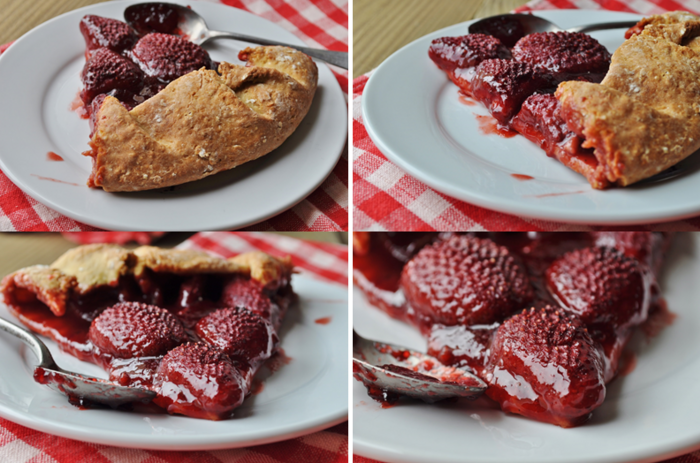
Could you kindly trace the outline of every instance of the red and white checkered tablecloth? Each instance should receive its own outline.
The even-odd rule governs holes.
[[[668,460],[665,460],[658,463],[700,463],[700,451],[685,455]],[[358,455],[353,455],[353,462],[356,463],[382,463],[382,462],[368,458],[363,457]]]
[[[440,193],[407,174],[386,158],[372,142],[364,125],[361,111],[362,93],[371,73],[355,78],[353,82],[353,225],[355,230],[432,231],[457,231],[476,230],[499,231],[546,231],[587,230],[612,227],[590,227],[525,218],[494,211],[464,202]],[[604,9],[637,13],[647,15],[676,10],[686,10],[700,15],[700,0],[535,0],[516,11],[520,12],[547,9]],[[700,216],[685,220],[648,226],[624,227],[624,229],[665,230],[700,230]]]
[[[181,463],[185,462],[198,463],[230,462],[241,463],[273,463],[296,462],[339,463],[348,462],[348,422],[343,423],[322,431],[286,441],[247,448],[211,451],[182,452],[129,449],[86,443],[42,433],[0,418],[0,463],[79,463],[83,462],[116,463]],[[306,275],[344,286],[348,285],[348,247],[339,244],[304,241],[280,235],[257,233],[212,232],[196,234],[179,247],[202,250],[226,257],[257,249],[279,257],[290,255],[296,268]]]
[[[271,21],[292,32],[309,46],[339,51],[348,51],[348,0],[209,0],[245,10]],[[348,213],[349,209],[348,192],[349,180],[347,147],[330,175],[316,190],[294,207],[276,216],[246,228],[246,230],[275,231],[347,231],[349,223]],[[95,228],[69,218],[43,205],[24,193],[8,179],[4,173],[0,172],[0,231],[91,231]],[[348,91],[348,72],[334,67],[331,68],[346,95]],[[0,45],[0,54],[4,52],[11,44]]]

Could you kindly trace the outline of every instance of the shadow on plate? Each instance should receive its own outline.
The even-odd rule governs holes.
[[[649,178],[643,180],[626,188],[631,189],[643,189],[655,186],[660,183],[670,180],[694,174],[700,171],[700,151],[697,151],[677,164]]]

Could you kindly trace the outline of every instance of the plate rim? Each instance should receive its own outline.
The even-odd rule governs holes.
[[[218,213],[209,214],[210,219],[206,226],[195,225],[186,220],[180,220],[179,224],[161,227],[165,231],[188,231],[236,229],[260,223],[294,207],[300,203],[316,190],[327,180],[342,157],[348,144],[348,115],[349,109],[346,99],[338,81],[328,65],[319,61],[315,61],[319,69],[319,74],[324,74],[324,84],[327,92],[345,106],[338,105],[338,109],[334,109],[334,118],[338,118],[338,133],[342,122],[343,134],[335,139],[328,139],[327,144],[332,145],[333,149],[324,150],[323,175],[319,174],[298,191],[297,195],[291,197],[281,191],[277,196],[278,200],[273,207],[264,208],[263,212],[247,213],[248,218],[244,220],[231,217],[227,219],[217,220]],[[0,168],[14,185],[31,198],[49,208],[71,219],[90,226],[111,230],[136,231],[152,231],[153,226],[142,225],[140,220],[134,219],[129,223],[122,219],[92,218],[89,206],[75,210],[58,197],[58,203],[51,195],[50,191],[37,190],[29,184],[25,184],[13,169],[8,169],[3,156],[0,156]],[[98,13],[94,10],[111,9],[118,3],[125,5],[139,2],[139,0],[119,0],[114,2],[100,3],[86,6],[63,13],[40,24],[18,38],[6,52],[0,55],[0,68],[4,57],[16,53],[16,46],[51,23],[63,20],[66,15]],[[294,44],[306,45],[303,41],[281,26],[267,19],[244,10],[226,5],[202,0],[167,0],[174,3],[212,5],[216,8],[232,9],[244,17],[249,15],[288,35],[287,41]],[[200,195],[203,202],[208,200],[208,195]],[[44,132],[48,136],[42,122],[38,122]],[[263,171],[275,167],[268,165]],[[158,204],[153,204],[153,209],[157,209]],[[226,194],[220,190],[217,194]]]
[[[423,172],[389,146],[391,142],[379,135],[373,121],[375,117],[370,107],[369,99],[364,97],[369,92],[374,92],[373,88],[378,80],[377,75],[381,75],[383,67],[385,71],[396,57],[406,49],[417,46],[418,42],[425,42],[430,37],[456,27],[465,27],[481,18],[455,24],[429,33],[411,42],[393,53],[371,74],[364,88],[361,109],[364,125],[369,137],[383,155],[409,175],[428,185],[435,190],[458,200],[464,201],[497,212],[509,214],[528,219],[543,220],[570,224],[589,225],[629,225],[648,224],[683,219],[695,216],[700,212],[700,201],[694,205],[676,207],[671,203],[662,211],[658,211],[651,217],[648,212],[627,213],[621,219],[618,215],[621,211],[582,211],[570,212],[561,206],[549,207],[545,204],[536,205],[518,202],[510,198],[499,197],[495,198],[476,189],[467,192],[451,185],[443,183],[440,178],[432,173]],[[634,13],[597,10],[556,9],[558,10],[539,10],[532,13],[543,17],[563,15],[584,11],[630,19],[644,17]]]

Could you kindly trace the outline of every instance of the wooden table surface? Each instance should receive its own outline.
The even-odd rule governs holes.
[[[101,2],[106,0],[0,0],[0,45],[17,39],[33,28],[54,17],[81,7]]]
[[[0,279],[18,269],[32,265],[42,264],[47,265],[51,263],[67,250],[78,245],[66,239],[59,233],[0,233]],[[281,234],[301,239],[319,241],[339,243],[347,243],[347,233],[327,232],[285,232]],[[169,233],[154,243],[161,247],[174,247],[188,238],[193,233]],[[135,243],[129,247],[135,247]]]
[[[410,42],[431,32],[451,25],[477,18],[508,12],[527,3],[527,0],[354,0],[353,7],[353,78],[361,75],[375,68],[394,52]]]

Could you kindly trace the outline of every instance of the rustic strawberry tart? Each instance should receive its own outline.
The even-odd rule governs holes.
[[[178,36],[159,32],[140,34],[122,21],[88,14],[79,23],[86,45],[86,62],[81,74],[82,86],[80,96],[90,120],[91,130],[90,150],[82,153],[93,158],[93,168],[87,184],[111,192],[139,191],[172,186],[201,179],[261,157],[281,145],[296,129],[309,110],[317,86],[318,72],[316,65],[307,55],[287,47],[273,46],[246,48],[237,57],[247,65],[214,62],[203,48]]]
[[[572,427],[584,424],[604,401],[608,383],[617,377],[625,367],[624,349],[635,330],[658,328],[673,319],[660,293],[657,281],[671,236],[663,233],[637,232],[598,232],[594,233],[490,233],[486,234],[388,233],[356,233],[354,237],[354,282],[371,304],[395,318],[416,326],[428,341],[428,353],[446,365],[465,369],[475,374],[487,383],[486,395],[505,411],[563,427]]]
[[[280,260],[261,252],[243,254],[230,259],[216,258],[202,252],[187,250],[168,250],[147,246],[130,250],[114,245],[87,245],[70,250],[49,266],[41,265],[24,268],[5,277],[0,286],[0,292],[9,311],[31,330],[52,339],[66,352],[82,360],[97,364],[109,372],[110,380],[122,385],[145,388],[157,392],[153,403],[170,413],[211,420],[227,419],[251,392],[254,376],[266,360],[277,352],[280,341],[277,333],[287,310],[297,300],[290,283],[293,268],[289,259]]]
[[[482,103],[501,126],[516,131],[541,147],[547,154],[585,177],[593,188],[601,189],[613,186],[628,186],[668,169],[700,148],[700,23],[700,18],[685,12],[672,12],[643,19],[625,34],[627,39],[612,55],[595,39],[583,33],[551,32],[524,35],[521,29],[500,27],[496,30],[456,37],[445,37],[434,40],[429,49],[429,56],[467,96]]]

